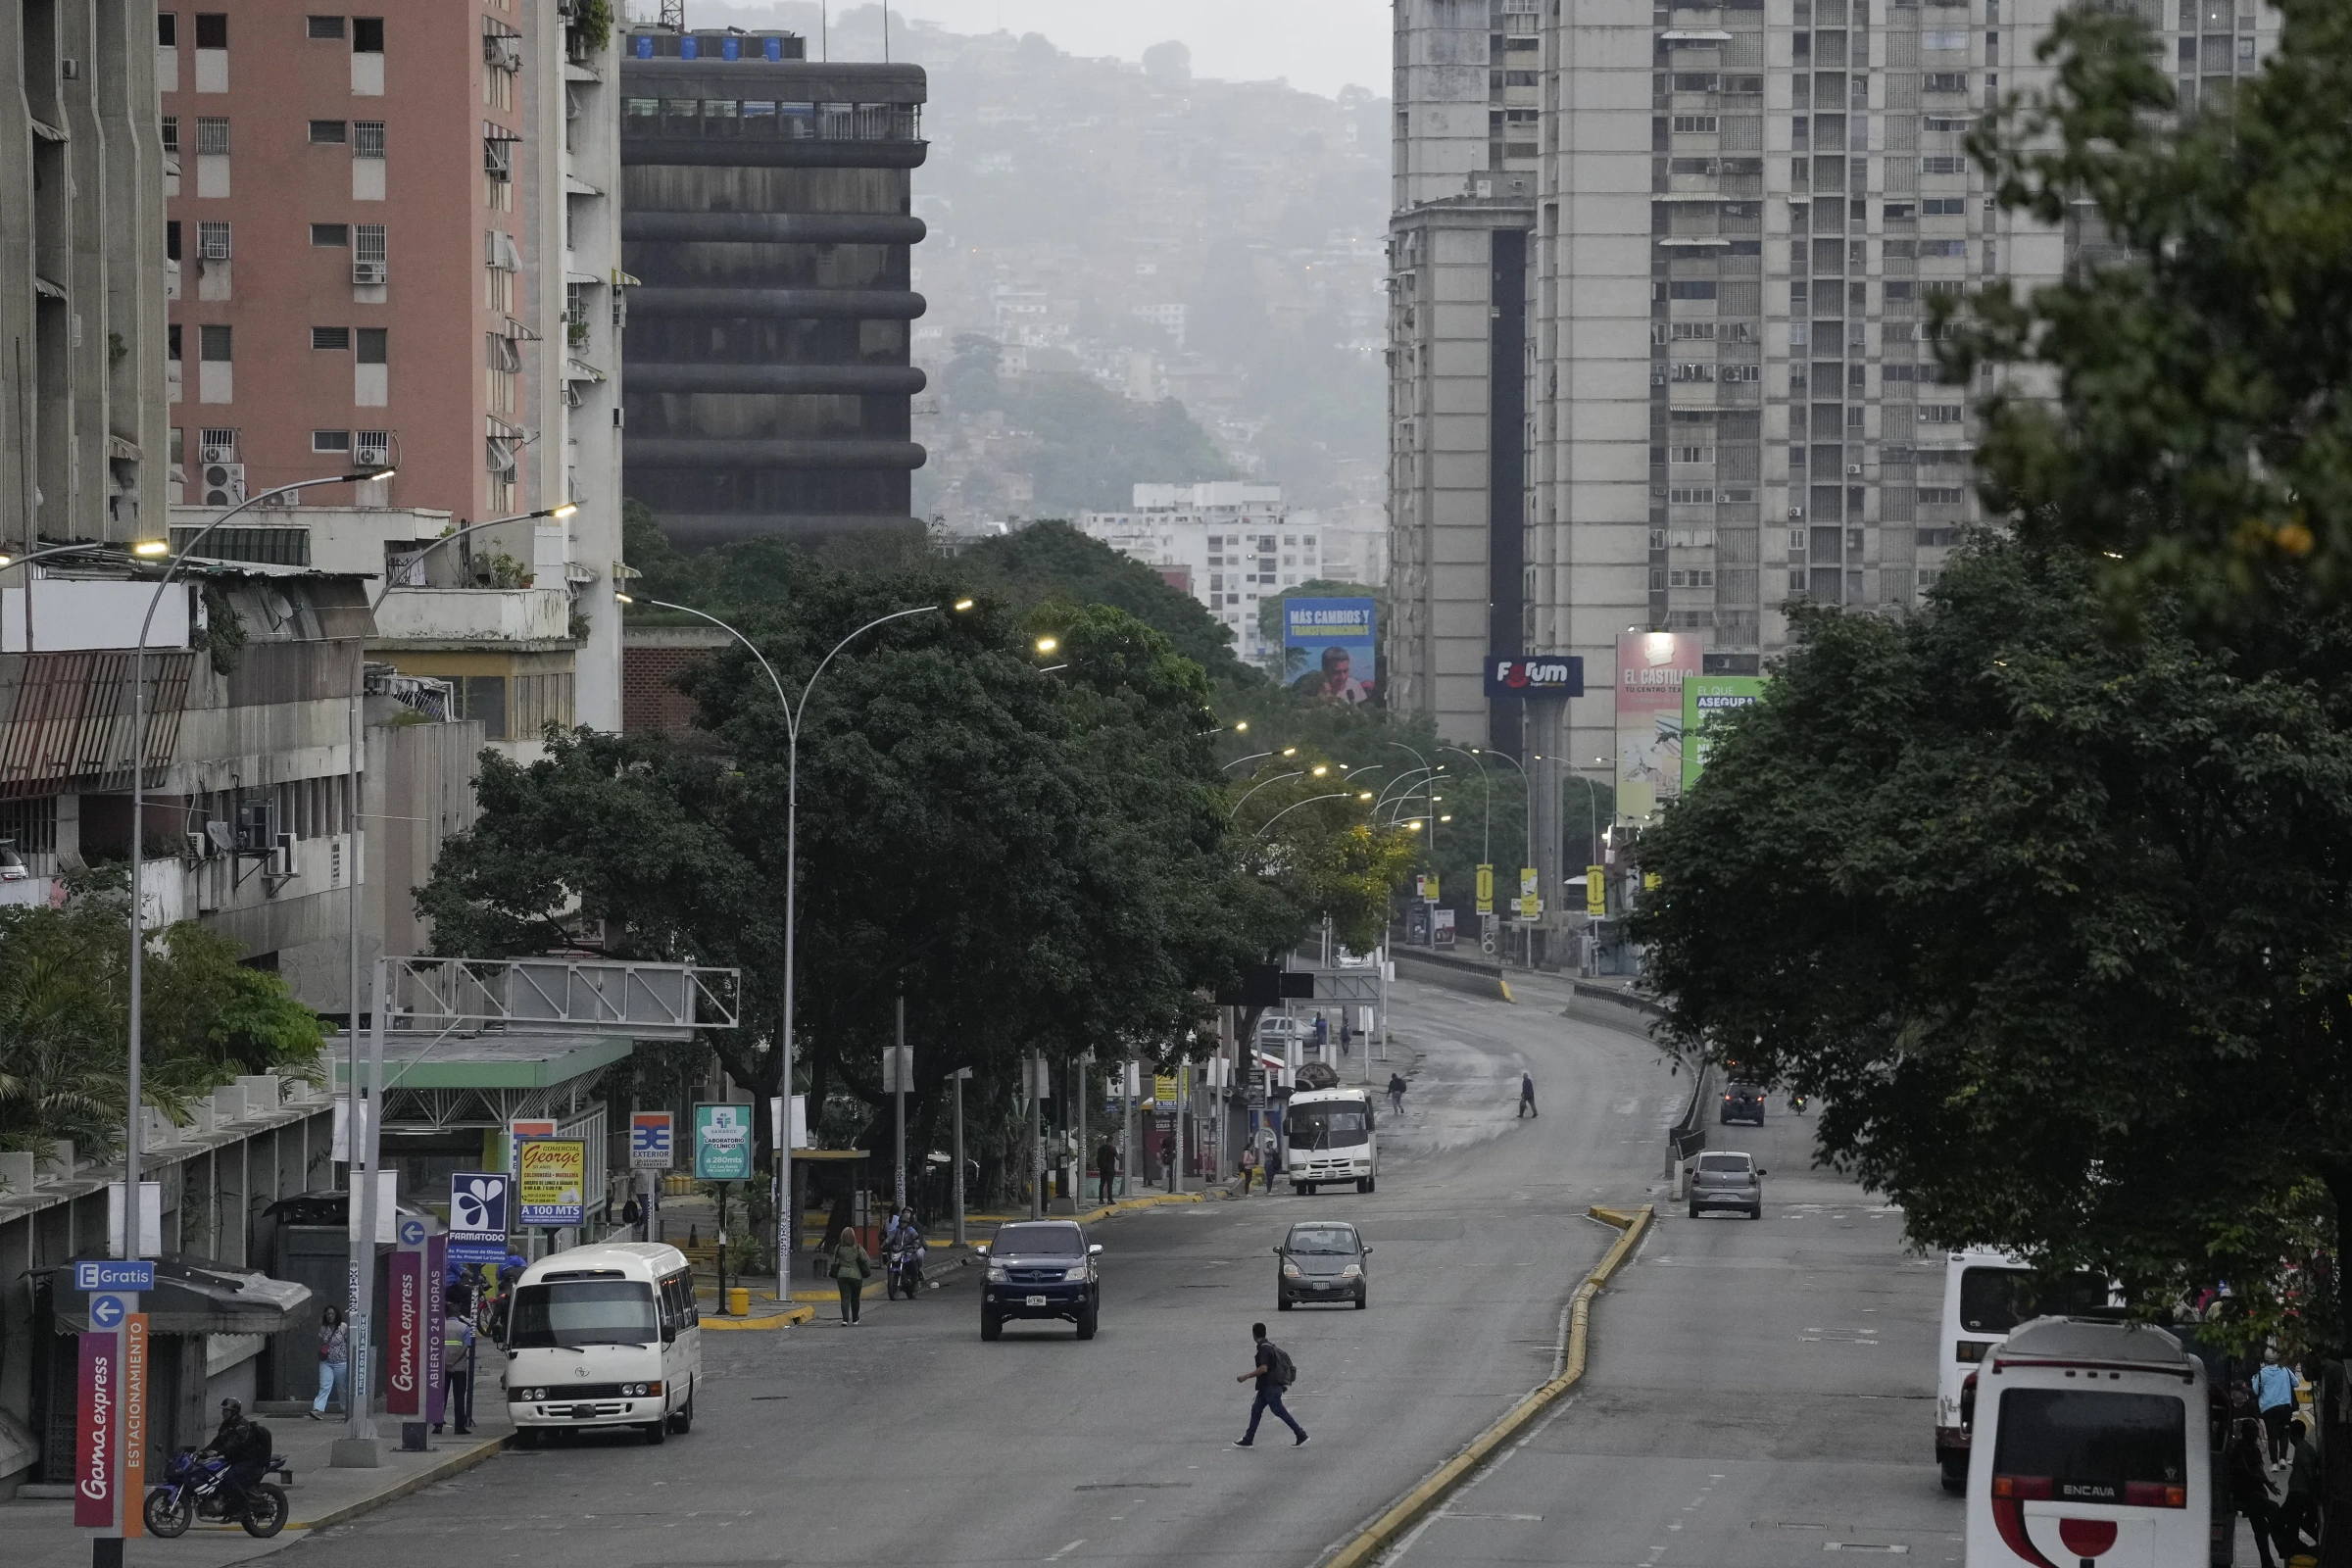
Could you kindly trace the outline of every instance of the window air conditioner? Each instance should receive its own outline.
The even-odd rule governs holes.
[[[207,463],[203,469],[201,490],[204,506],[229,506],[242,504],[246,499],[246,466],[239,463]]]
[[[389,448],[378,446],[361,446],[355,449],[355,460],[358,466],[366,467],[377,467],[389,466],[390,460]]]
[[[1862,473],[1862,466],[1858,465],[1848,465],[1846,471],[1849,476],[1859,477]]]
[[[207,465],[228,462],[232,460],[232,449],[226,446],[208,445],[201,448],[200,461]]]
[[[186,852],[188,859],[201,861],[210,858],[212,847],[211,839],[207,833],[198,829],[190,829],[185,832]]]
[[[295,851],[296,839],[294,834],[281,832],[276,834],[274,844],[270,857],[267,874],[279,878],[289,878],[295,875]]]
[[[368,262],[354,262],[352,270],[352,277],[355,285],[382,285],[388,281],[388,267],[386,263]]]
[[[1790,507],[1788,515],[1790,520],[1800,520],[1805,516],[1804,509],[1800,507]]]

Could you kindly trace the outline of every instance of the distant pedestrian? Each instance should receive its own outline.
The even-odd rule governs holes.
[[[1259,1155],[1256,1146],[1252,1143],[1243,1149],[1240,1157],[1240,1165],[1243,1189],[1243,1196],[1247,1197],[1251,1190],[1252,1180],[1259,1168]]]
[[[318,1392],[310,1413],[313,1420],[322,1420],[331,1399],[348,1385],[348,1353],[349,1334],[342,1309],[329,1303],[324,1309],[319,1332],[319,1376]]]
[[[1393,1072],[1387,1087],[1387,1091],[1394,1114],[1400,1117],[1402,1113],[1402,1103],[1407,1086],[1400,1074]]]
[[[1349,1055],[1349,1046],[1352,1027],[1344,1013],[1338,1031],[1338,1037],[1343,1059]]]
[[[1269,1409],[1295,1433],[1295,1446],[1309,1442],[1308,1435],[1289,1413],[1283,1401],[1283,1392],[1296,1379],[1296,1370],[1288,1355],[1266,1339],[1265,1324],[1252,1323],[1251,1332],[1255,1345],[1252,1369],[1236,1377],[1237,1382],[1255,1380],[1256,1389],[1248,1431],[1233,1446],[1251,1446],[1262,1416]]]
[[[853,1326],[859,1323],[859,1298],[862,1286],[872,1271],[872,1259],[863,1248],[854,1227],[844,1226],[832,1251],[830,1270],[837,1284],[843,1326]]]
[[[1160,1157],[1163,1191],[1172,1193],[1174,1189],[1176,1158],[1176,1140],[1171,1136],[1160,1142]]]
[[[1313,1038],[1319,1054],[1326,1043],[1328,1036],[1328,1022],[1323,1012],[1319,1011],[1315,1015],[1313,1027]]]
[[[1099,1191],[1099,1203],[1106,1206],[1113,1201],[1113,1186],[1118,1164],[1118,1152],[1107,1136],[1096,1152],[1096,1161]]]
[[[2264,1463],[2264,1438],[2248,1394],[2242,1387],[2232,1391],[2230,1425],[2225,1446],[2228,1494],[2231,1507],[2247,1519],[2256,1541],[2261,1568],[2274,1568],[2271,1544],[2278,1528],[2279,1510]]]
[[[446,1293],[443,1335],[444,1413],[448,1422],[454,1425],[456,1435],[469,1435],[473,1421],[473,1389],[475,1331],[471,1316],[470,1293],[459,1286]],[[435,1423],[433,1430],[439,1433],[442,1424]]]
[[[1523,1071],[1518,1111],[1520,1117],[1534,1116],[1538,1114],[1536,1103],[1535,1089],[1531,1076]]]
[[[2287,1423],[2295,1411],[2296,1378],[2291,1369],[2280,1363],[2278,1352],[2275,1348],[2264,1350],[2264,1363],[2256,1372],[2253,1385],[2262,1424],[2269,1441],[2269,1455],[2273,1469],[2279,1468],[2287,1459]]]
[[[645,1207],[638,1197],[632,1193],[624,1205],[621,1215],[622,1221],[641,1240],[651,1240],[644,1235],[642,1229],[646,1216]]]
[[[2320,1455],[2310,1440],[2311,1427],[2307,1419],[2297,1415],[2289,1425],[2290,1467],[2283,1501],[2278,1509],[2275,1541],[2282,1557],[2316,1549],[2320,1531],[2320,1515],[2317,1494],[2320,1484]]]

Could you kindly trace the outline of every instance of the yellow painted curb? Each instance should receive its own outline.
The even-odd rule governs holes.
[[[1594,1206],[1587,1210],[1592,1217],[1621,1229],[1623,1233],[1573,1294],[1568,1341],[1561,1374],[1532,1391],[1465,1447],[1396,1500],[1370,1525],[1327,1559],[1324,1568],[1365,1568],[1495,1454],[1552,1402],[1581,1380],[1587,1366],[1590,1302],[1626,1259],[1655,1213],[1652,1204],[1629,1211]]]
[[[700,1326],[704,1329],[730,1332],[769,1330],[812,1321],[815,1315],[813,1307],[794,1305],[781,1312],[760,1317],[742,1319],[703,1316]]]

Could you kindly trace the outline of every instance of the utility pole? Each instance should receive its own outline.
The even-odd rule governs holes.
[[[972,1069],[966,1066],[950,1075],[954,1098],[954,1231],[953,1238],[956,1245],[962,1246],[966,1242],[963,1098],[963,1083],[972,1076]]]
[[[1043,1218],[1043,1138],[1041,1090],[1044,1077],[1044,1060],[1041,1054],[1034,1054],[1027,1059],[1030,1071],[1029,1098],[1030,1110],[1028,1147],[1030,1171],[1029,1217],[1033,1220]]]
[[[1089,1151],[1088,1124],[1088,1067],[1095,1057],[1089,1049],[1080,1053],[1076,1059],[1075,1079],[1071,1090],[1075,1102],[1077,1137],[1077,1166],[1080,1188],[1084,1186],[1084,1173]],[[1075,1197],[1081,1200],[1085,1196],[1082,1190]]]
[[[1176,1065],[1176,1100],[1174,1120],[1174,1159],[1170,1169],[1169,1190],[1172,1195],[1183,1191],[1187,1150],[1186,1125],[1190,1111],[1190,1086],[1189,1061],[1180,1058]]]
[[[893,1060],[893,1073],[896,1133],[896,1151],[894,1183],[895,1208],[902,1212],[906,1206],[906,1095],[909,1063],[906,1043],[905,1000],[902,992],[896,999],[896,1046]]]
[[[1122,1197],[1132,1197],[1132,1168],[1138,1153],[1136,1134],[1136,1102],[1140,1092],[1140,1063],[1132,1055],[1125,1064],[1122,1100],[1122,1144],[1118,1194]]]

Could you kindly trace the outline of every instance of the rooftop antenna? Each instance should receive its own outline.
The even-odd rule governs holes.
[[[671,31],[681,33],[685,30],[684,0],[661,0],[659,25]]]
[[[882,47],[883,59],[886,64],[890,58],[889,5],[885,0],[882,15]]]
[[[820,0],[820,58],[829,63],[829,0]]]

